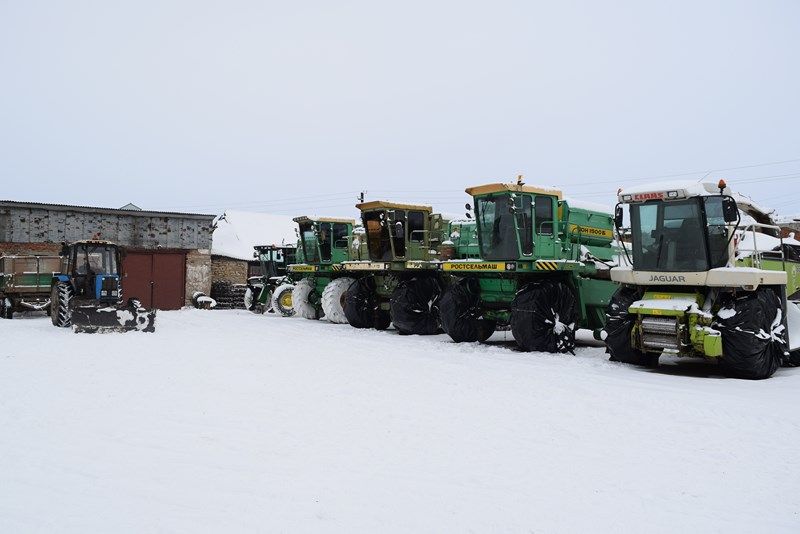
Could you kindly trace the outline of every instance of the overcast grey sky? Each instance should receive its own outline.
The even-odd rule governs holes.
[[[216,213],[227,207],[292,215],[307,212],[350,215],[357,191],[367,189],[367,197],[430,203],[441,210],[462,213],[465,186],[524,175],[529,183],[560,186],[570,196],[611,204],[616,188],[637,179],[683,173],[696,180],[710,170],[760,165],[711,173],[713,179],[724,175],[734,187],[784,212],[800,212],[800,1],[426,2],[108,1],[0,1],[0,180],[4,199],[120,206],[130,201],[145,207]]]

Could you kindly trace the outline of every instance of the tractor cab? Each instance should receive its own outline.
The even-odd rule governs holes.
[[[441,243],[446,223],[439,214],[433,214],[430,206],[402,204],[382,201],[372,201],[356,205],[361,212],[363,225],[366,235],[369,260],[376,262],[428,261],[435,257],[437,249]]]
[[[258,245],[253,248],[255,248],[254,257],[259,261],[261,269],[261,277],[267,279],[277,277],[284,277],[287,273],[287,266],[296,262],[297,258],[297,248],[293,246]]]
[[[120,251],[116,244],[106,241],[91,240],[75,242],[70,245],[64,244],[61,251],[62,273],[71,277],[75,292],[73,298],[95,300],[105,303],[115,303],[120,299],[119,280]]]
[[[519,184],[496,183],[467,188],[466,192],[474,198],[474,207],[480,253],[481,259],[493,261],[518,260],[530,260],[534,258],[555,258],[558,235],[557,214],[562,195],[561,191]]]
[[[325,218],[312,218],[305,216],[293,218],[298,225],[300,245],[305,264],[321,264],[326,265],[337,264],[349,259],[354,223],[353,219]]]

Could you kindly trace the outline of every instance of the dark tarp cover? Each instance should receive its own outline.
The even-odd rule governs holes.
[[[482,312],[479,306],[479,285],[476,279],[466,278],[452,284],[446,289],[439,302],[439,314],[443,330],[456,342],[467,342],[484,341],[490,337],[494,331],[496,325],[495,321],[481,318]]]
[[[440,287],[437,280],[432,277],[421,277],[400,282],[392,295],[391,302],[391,321],[400,333],[405,334],[431,335],[439,332],[439,320],[436,305],[440,295]]]
[[[780,365],[786,343],[781,310],[781,301],[771,289],[762,288],[754,292],[740,293],[735,297],[727,295],[712,325],[722,333],[723,354],[719,362],[727,374],[741,378],[754,379],[761,379],[770,377]]]
[[[562,352],[573,352],[575,347],[575,327],[577,319],[576,299],[571,289],[561,282],[548,281],[530,283],[518,292],[512,304],[511,322],[512,332],[519,346],[527,351]]]
[[[375,318],[377,303],[374,278],[371,276],[366,276],[355,281],[348,289],[345,295],[345,299],[343,309],[346,317],[350,325],[356,328],[372,328],[375,323]]]
[[[642,288],[620,286],[613,296],[606,310],[607,321],[604,328],[606,349],[610,354],[610,360],[639,365],[648,365],[654,358],[636,348],[631,345],[631,332],[636,321],[638,315],[629,313],[629,309],[632,304],[642,298],[643,292]]]

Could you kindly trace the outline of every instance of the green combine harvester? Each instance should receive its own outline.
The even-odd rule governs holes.
[[[571,206],[558,190],[524,185],[520,178],[516,184],[496,183],[467,188],[466,192],[473,197],[479,247],[480,260],[449,260],[441,264],[442,271],[454,277],[438,303],[442,328],[456,342],[486,341],[497,328],[510,328],[518,345],[525,351],[570,352],[575,348],[575,329],[586,328],[599,332],[605,323],[605,310],[617,286],[609,280],[610,266],[614,259],[612,215],[601,211]]]
[[[287,269],[290,282],[275,289],[273,297],[273,308],[283,314],[288,315],[286,307],[298,316],[309,319],[319,319],[323,317],[334,323],[347,323],[343,308],[343,296],[349,286],[355,280],[343,271],[342,264],[358,254],[358,240],[354,235],[355,220],[351,219],[301,216],[292,219],[298,223],[299,235],[299,244],[298,255],[302,258],[301,262],[289,265]]]
[[[625,205],[630,211],[630,243],[625,246],[628,264],[613,268],[610,277],[621,285],[608,308],[604,339],[612,360],[647,366],[656,365],[661,354],[671,354],[681,357],[701,357],[718,362],[725,373],[731,376],[753,379],[769,378],[780,365],[800,365],[800,243],[786,243],[768,213],[743,197],[734,197],[723,180],[717,184],[707,183],[620,189],[614,222],[622,233]]]
[[[437,302],[448,281],[440,269],[442,259],[477,257],[478,249],[474,236],[474,222],[452,222],[433,212],[430,206],[404,204],[380,201],[373,201],[358,204],[366,237],[366,252],[362,251],[363,259],[344,262],[343,268],[355,278],[344,298],[344,309],[348,322],[356,328],[386,329],[392,323],[401,334],[436,334],[440,329]]]
[[[50,302],[51,283],[54,273],[60,272],[60,256],[11,255],[0,257],[0,319],[12,319],[14,312],[35,311],[43,311],[50,312]]]

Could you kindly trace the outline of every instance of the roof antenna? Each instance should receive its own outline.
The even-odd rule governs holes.
[[[523,179],[523,175],[521,174],[517,176],[517,185],[520,186],[524,185]]]

